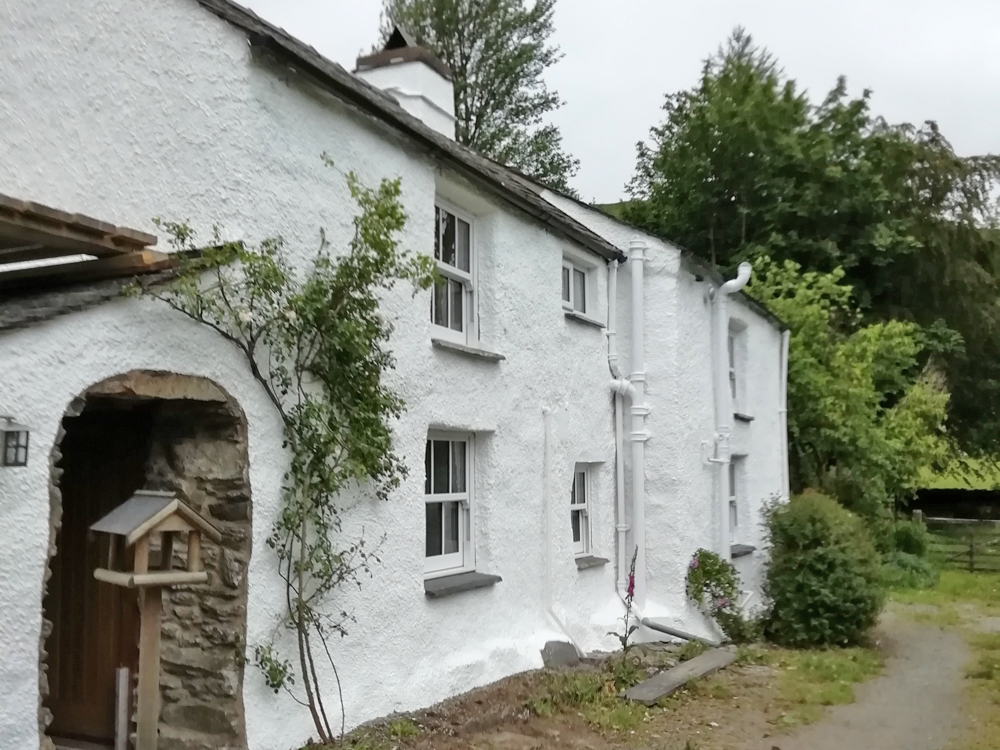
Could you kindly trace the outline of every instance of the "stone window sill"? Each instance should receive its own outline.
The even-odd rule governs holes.
[[[730,551],[731,557],[733,559],[749,555],[756,551],[756,547],[745,544],[732,544]]]
[[[581,324],[601,329],[605,329],[605,325],[599,321],[574,310],[564,309],[564,316],[569,320],[575,321]]]
[[[609,560],[605,558],[598,557],[591,555],[584,555],[575,558],[576,565],[579,570],[583,570],[608,564]]]
[[[449,341],[445,339],[435,338],[431,338],[432,345],[436,348],[456,353],[462,355],[491,362],[498,362],[505,360],[505,356],[494,352]]]
[[[474,572],[473,571],[424,580],[425,595],[429,598],[441,598],[481,588],[491,587],[502,580],[500,576]]]
[[[734,412],[734,418],[738,421],[749,423],[753,421],[756,418],[750,415],[738,412]]]

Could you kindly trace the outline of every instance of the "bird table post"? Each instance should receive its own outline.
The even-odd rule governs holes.
[[[201,539],[204,535],[216,543],[221,542],[221,532],[199,513],[176,497],[173,493],[142,490],[89,528],[111,535],[107,568],[95,568],[94,577],[99,581],[139,590],[140,628],[138,678],[138,701],[136,717],[136,750],[157,750],[160,706],[160,645],[163,589],[173,586],[202,584],[208,582],[208,573],[201,568]],[[176,571],[172,566],[175,537],[178,533],[187,535],[186,569]],[[151,539],[154,535],[160,540],[160,558],[158,567],[151,569]],[[134,545],[133,570],[125,570],[124,549]]]

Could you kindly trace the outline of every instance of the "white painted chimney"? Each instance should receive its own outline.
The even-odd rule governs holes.
[[[391,95],[408,112],[430,127],[451,139],[455,138],[454,92],[450,68],[429,51],[416,45],[410,35],[397,26],[381,52],[357,58],[355,75]]]

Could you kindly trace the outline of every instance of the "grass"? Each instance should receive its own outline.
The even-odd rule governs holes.
[[[640,704],[623,701],[619,696],[620,692],[642,681],[646,675],[627,655],[610,660],[600,672],[562,672],[546,674],[538,690],[525,701],[525,706],[537,716],[550,717],[562,712],[575,712],[583,716],[590,724],[603,730],[631,731],[637,728],[646,719],[647,709]]]
[[[767,665],[779,669],[776,687],[776,706],[779,712],[773,723],[787,728],[812,723],[819,719],[827,706],[852,703],[854,699],[854,685],[872,678],[880,673],[883,665],[880,655],[872,649],[858,648],[814,650],[796,650],[772,648],[760,646],[744,646],[737,651],[737,663],[748,665]]]
[[[960,604],[974,604],[990,609],[1000,609],[1000,574],[976,573],[960,570],[943,570],[937,585],[933,588],[920,590],[910,589],[896,589],[891,594],[892,599],[901,603],[930,605],[945,608]]]

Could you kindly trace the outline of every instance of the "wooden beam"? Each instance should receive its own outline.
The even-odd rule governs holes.
[[[170,268],[176,265],[176,258],[170,255],[150,250],[145,250],[138,252],[130,252],[113,257],[20,269],[12,271],[4,271],[0,264],[0,290],[23,285],[26,280],[55,284],[98,280],[153,272]]]
[[[200,550],[201,544],[201,539],[199,531],[194,530],[188,533],[188,548],[187,569],[191,574],[201,570]]]
[[[126,667],[118,667],[115,673],[115,723],[114,750],[128,750],[128,746],[130,730],[129,721],[132,698],[130,669]]]
[[[171,502],[166,505],[159,511],[132,530],[127,537],[128,544],[138,544],[142,537],[146,536],[154,530],[160,523],[168,518],[176,512],[180,502],[178,499],[174,498]]]
[[[209,579],[206,571],[192,572],[177,570],[169,571],[156,571],[143,574],[135,574],[132,578],[134,587],[155,586],[167,586],[205,583]]]
[[[94,569],[94,578],[100,581],[129,588],[134,588],[133,574],[129,572],[119,571],[100,568]]]
[[[173,551],[174,531],[163,531],[161,534],[161,549],[160,570],[167,571],[171,570]]]
[[[160,695],[159,676],[160,654],[160,631],[162,608],[162,589],[156,585],[142,589],[141,594],[141,615],[139,657],[139,675],[136,750],[157,750]]]
[[[134,572],[140,574],[147,572],[149,563],[149,549],[150,545],[148,536],[144,535],[137,540],[135,544],[134,564],[133,567]]]

